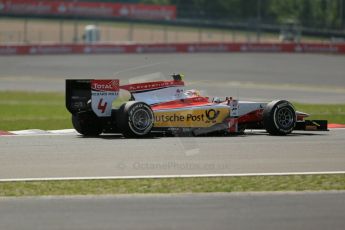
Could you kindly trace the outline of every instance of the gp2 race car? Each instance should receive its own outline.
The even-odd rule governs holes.
[[[197,136],[201,135],[218,134],[226,135],[243,133],[245,129],[262,129],[273,135],[288,135],[294,130],[302,130],[327,131],[327,121],[321,120],[305,120],[308,114],[296,111],[293,105],[285,100],[277,100],[267,103],[244,101],[238,101],[229,96],[223,99],[217,98],[210,99],[201,95],[197,90],[186,90],[181,74],[174,74],[172,80],[157,81],[123,85],[117,80],[82,79],[66,80],[66,107],[72,115],[72,123],[77,132],[85,136],[95,136],[105,133],[120,133],[127,137],[144,137],[153,133],[160,133],[178,135],[187,133]],[[118,99],[120,90],[129,92],[130,98],[126,103]],[[117,107],[114,102],[118,103]]]

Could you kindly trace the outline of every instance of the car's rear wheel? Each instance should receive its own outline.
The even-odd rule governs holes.
[[[268,104],[264,110],[263,115],[263,120],[264,126],[267,132],[272,135],[286,135],[291,133],[295,127],[296,123],[296,115],[295,110],[293,106],[290,102],[283,100],[276,100],[278,101],[273,101]]]
[[[72,117],[72,123],[77,132],[85,136],[97,136],[102,133],[103,129],[102,124],[99,118],[92,112],[83,112],[85,113],[77,114],[73,114]]]
[[[142,137],[147,136],[150,132],[154,124],[154,115],[152,110],[149,105],[143,102],[130,101],[122,105],[119,109],[117,113],[117,124],[120,131],[126,137]]]

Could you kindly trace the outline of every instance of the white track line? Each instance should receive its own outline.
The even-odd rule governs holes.
[[[61,181],[84,180],[110,180],[133,179],[158,179],[181,178],[196,178],[219,177],[241,177],[264,176],[282,176],[305,175],[328,175],[345,174],[345,171],[327,171],[323,172],[293,172],[271,173],[249,173],[227,174],[198,174],[192,175],[194,174],[184,175],[158,175],[136,176],[115,176],[93,177],[62,177],[40,178],[20,178],[4,179],[0,179],[0,182],[17,182],[40,181]]]
[[[71,129],[55,130],[45,130],[35,129],[31,129],[29,130],[10,131],[9,130],[10,135],[2,135],[5,136],[32,136],[49,135],[67,135],[78,134],[75,129]],[[12,134],[14,135],[11,135]]]

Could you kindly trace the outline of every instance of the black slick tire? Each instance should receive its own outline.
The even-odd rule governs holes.
[[[92,112],[83,112],[85,113],[76,114],[72,114],[72,123],[77,132],[85,136],[97,136],[101,134],[103,130],[102,124],[99,118]]]
[[[292,104],[289,102],[285,100],[277,100],[269,103],[264,110],[263,115],[263,121],[264,127],[269,134],[274,135],[280,135],[280,136],[289,134],[294,130],[296,123],[296,115],[295,110]]]
[[[149,105],[143,102],[130,101],[122,105],[117,112],[117,125],[119,130],[124,136],[128,138],[139,137],[143,137],[148,136],[154,124],[154,115],[152,110]]]

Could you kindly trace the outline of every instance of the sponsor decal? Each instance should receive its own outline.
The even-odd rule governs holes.
[[[169,111],[154,111],[155,119],[155,127],[209,127],[215,124],[223,122],[225,118],[229,116],[229,108],[212,108],[210,109],[197,109],[191,110],[189,109],[185,110]]]
[[[7,2],[7,6],[3,11],[7,13],[20,14],[48,14],[52,11],[52,7],[54,7],[50,4],[45,2],[41,2],[37,1],[27,2],[19,0],[13,0]]]
[[[126,47],[124,46],[98,46],[92,45],[94,46],[88,46],[84,47],[84,53],[97,53],[101,54],[112,53],[125,53],[126,51]]]
[[[185,82],[181,81],[156,81],[158,82],[153,82],[143,83],[133,84],[121,86],[121,88],[127,90],[131,92],[143,91],[152,90],[169,87],[176,86],[183,86]]]
[[[229,105],[231,109],[231,113],[232,117],[238,117],[239,113],[239,107],[238,100],[230,100],[229,103]]]
[[[210,109],[210,110],[205,111],[205,114],[208,119],[208,120],[212,121],[217,118],[220,112],[219,110]]]
[[[72,48],[68,46],[36,46],[38,47],[33,46],[29,49],[29,53],[32,54],[67,54],[72,53]]]
[[[91,84],[91,89],[94,91],[118,91],[119,89],[119,80],[93,80]]]
[[[178,88],[176,91],[175,96],[174,94],[175,98],[179,98],[183,97],[184,93],[184,89],[182,88]]]
[[[338,47],[326,44],[304,44],[297,47],[296,46],[295,51],[298,52],[306,52],[310,53],[317,52],[324,53],[322,52],[329,53],[335,53],[339,52]]]
[[[100,44],[86,45],[80,44],[76,45],[72,44],[60,45],[12,45],[0,46],[0,55],[13,54],[79,54],[104,53],[102,54],[111,53],[142,53],[149,52],[153,53],[174,52],[198,52],[202,50],[196,48],[198,44],[180,43],[182,44],[156,45],[140,45],[134,44],[118,45]],[[300,52],[309,53],[345,53],[345,44],[302,44],[298,45],[284,44],[260,44],[250,45],[238,43],[227,43],[223,46],[226,48],[225,52],[291,52],[302,53]],[[221,52],[222,50],[217,50],[207,49],[207,52]],[[219,46],[215,45],[215,47],[223,47]]]
[[[113,10],[110,8],[105,8],[102,6],[95,7],[89,6],[83,6],[82,5],[73,7],[67,9],[68,14],[79,15],[95,16],[104,17],[111,17],[113,13]]]
[[[253,44],[249,45],[243,45],[240,47],[240,51],[245,52],[280,52],[282,51],[282,47],[281,45],[271,44]]]
[[[192,53],[193,52],[224,52],[229,51],[227,46],[223,44],[213,44],[215,45],[209,44],[211,45],[192,45],[188,46],[187,50]]]
[[[131,8],[130,6],[130,11],[124,16],[129,16],[133,18],[152,19],[163,19],[168,20],[175,19],[176,17],[176,12],[170,8],[167,8],[163,6],[160,6],[160,9],[154,10],[152,8],[142,7],[135,7],[134,4]],[[123,10],[122,13],[124,13]]]
[[[26,14],[41,15],[60,15],[64,16],[68,15],[77,16],[89,16],[111,18],[117,18],[122,17],[140,19],[167,20],[176,19],[176,6],[172,5],[163,5],[165,6],[150,4],[141,4],[119,3],[92,2],[78,1],[74,1],[42,0],[0,0],[0,12],[16,15]]]
[[[177,52],[177,46],[163,45],[158,46],[156,45],[148,45],[146,46],[139,46],[136,48],[136,52],[139,53],[168,53]]]
[[[100,117],[104,117],[111,116],[112,104],[113,101],[117,98],[119,90],[119,80],[92,80],[91,83],[91,106],[96,115]]]
[[[18,52],[17,53],[17,48],[15,47],[0,47],[0,54],[10,55],[11,54],[17,54]]]
[[[277,108],[282,108],[288,106],[289,106],[293,107],[291,103],[287,102],[283,102],[285,103],[282,103],[278,105],[277,104]]]

